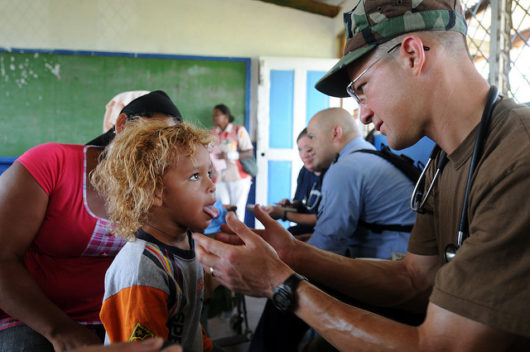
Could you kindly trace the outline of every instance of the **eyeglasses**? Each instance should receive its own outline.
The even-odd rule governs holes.
[[[399,43],[389,49],[386,53],[377,59],[365,68],[356,78],[352,80],[346,88],[347,93],[353,98],[354,98],[359,105],[364,102],[366,97],[364,93],[363,84],[355,89],[355,83],[371,68],[381,60],[397,48],[401,46],[401,43]],[[428,51],[431,49],[427,46],[423,46],[424,51]]]

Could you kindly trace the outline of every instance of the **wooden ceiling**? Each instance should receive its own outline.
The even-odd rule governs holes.
[[[275,4],[281,6],[292,8],[332,18],[338,15],[341,10],[341,6],[346,0],[258,0],[263,2]],[[474,13],[479,13],[485,10],[491,0],[477,0],[476,4],[469,7],[465,14],[466,19],[469,19]]]
[[[261,1],[274,4],[281,6],[288,7],[332,18],[338,15],[341,10],[341,5],[345,0],[259,0]]]

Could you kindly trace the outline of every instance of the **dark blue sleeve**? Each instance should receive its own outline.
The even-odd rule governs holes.
[[[308,185],[307,174],[310,172],[304,167],[303,166],[300,170],[297,180],[297,186],[294,197],[295,200],[302,201],[305,199],[307,193],[309,192],[310,188],[308,189],[311,185]]]

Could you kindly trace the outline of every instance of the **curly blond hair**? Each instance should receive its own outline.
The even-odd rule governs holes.
[[[99,164],[91,174],[91,182],[99,193],[105,198],[107,211],[111,222],[116,226],[115,235],[127,239],[134,239],[134,234],[148,219],[149,213],[156,195],[160,195],[164,190],[163,179],[167,168],[178,161],[179,157],[193,157],[197,154],[199,146],[209,147],[212,140],[209,132],[195,127],[188,123],[170,125],[171,121],[167,120],[139,119],[128,123],[124,131],[116,136],[112,144],[108,146],[101,155]]]

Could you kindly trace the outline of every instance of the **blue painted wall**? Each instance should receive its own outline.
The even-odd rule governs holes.
[[[427,161],[431,152],[434,147],[435,143],[430,139],[426,137],[422,137],[415,145],[401,150],[391,150],[397,154],[404,154],[417,162],[418,160],[421,164],[419,165],[423,168]],[[374,144],[377,150],[381,150],[381,145],[383,144],[388,145],[386,136],[379,134],[374,137]]]
[[[323,77],[326,71],[307,71],[306,83],[306,125],[308,124],[312,116],[316,114],[319,111],[324,109],[329,108],[329,97],[315,89],[315,85],[321,77]]]
[[[269,131],[269,148],[284,148],[288,149],[292,148],[293,124],[294,94],[294,70],[270,70],[270,88],[269,117],[270,126]]]

